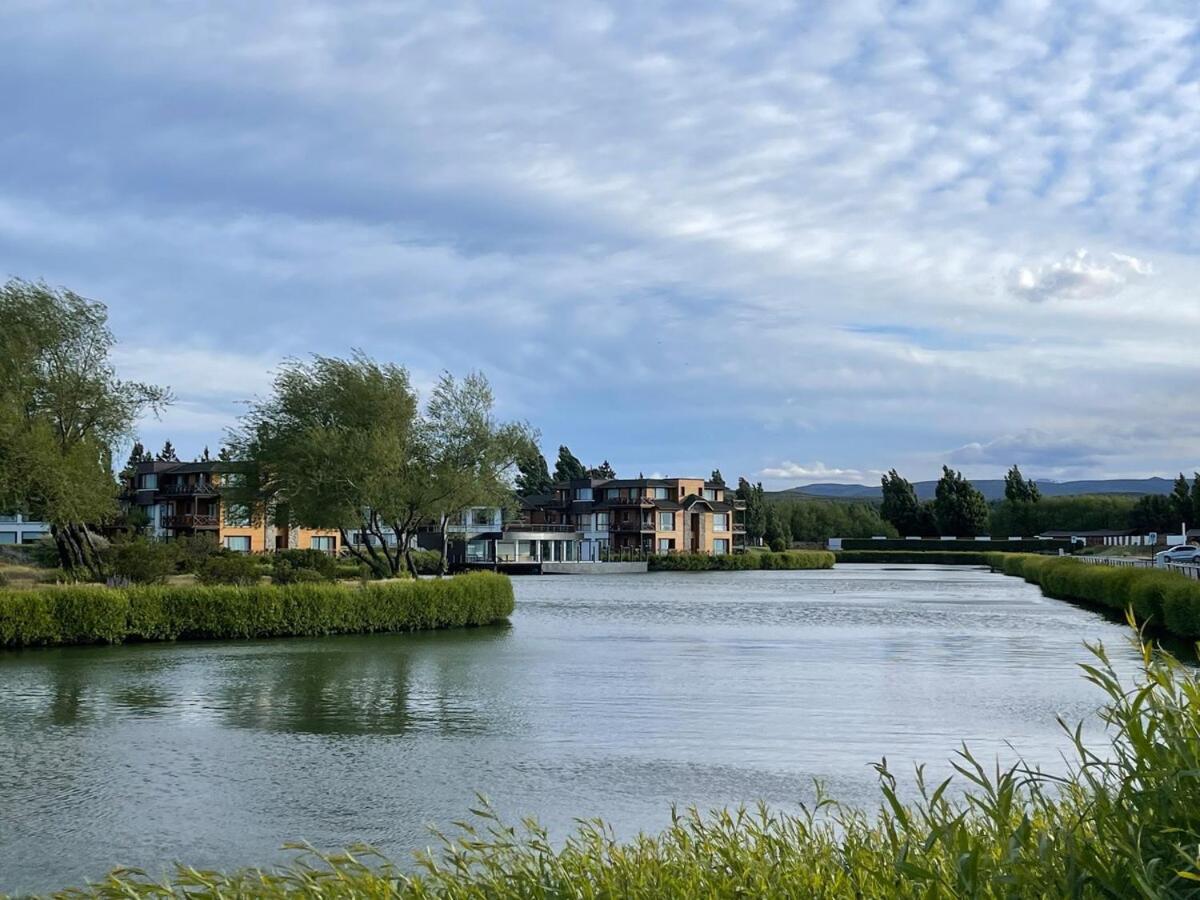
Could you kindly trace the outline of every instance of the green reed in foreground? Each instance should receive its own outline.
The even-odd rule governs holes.
[[[485,802],[454,838],[440,836],[441,852],[419,857],[417,866],[407,872],[365,847],[326,857],[301,847],[292,866],[271,871],[246,870],[224,874],[183,868],[161,883],[135,871],[116,871],[104,882],[62,896],[129,897],[242,897],[311,896],[492,898],[769,897],[875,898],[1024,897],[1183,897],[1200,895],[1200,687],[1194,672],[1143,644],[1141,674],[1134,685],[1122,684],[1101,647],[1090,648],[1096,658],[1082,672],[1108,696],[1101,713],[1109,738],[1096,750],[1085,745],[1079,729],[1069,730],[1075,759],[1065,778],[1017,767],[990,771],[963,748],[955,763],[957,777],[932,785],[919,769],[916,795],[903,801],[885,761],[877,766],[882,803],[873,814],[848,808],[823,797],[797,814],[758,809],[679,814],[664,832],[621,842],[602,821],[583,822],[564,845],[554,845],[545,830],[529,819],[516,828],[502,823]]]

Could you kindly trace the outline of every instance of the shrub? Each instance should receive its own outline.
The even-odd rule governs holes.
[[[227,553],[218,543],[216,537],[203,534],[175,537],[169,543],[174,559],[176,571],[180,573],[198,573],[207,561],[216,555],[226,555]]]
[[[59,568],[61,560],[57,545],[52,537],[47,535],[38,539],[28,546],[29,557],[35,565],[44,568]]]
[[[317,580],[334,580],[338,573],[338,560],[333,556],[320,550],[310,549],[290,549],[277,551],[271,557],[272,579],[278,583],[292,583],[296,581],[313,580],[310,576],[299,576],[294,573],[302,571],[314,573],[318,576]]]
[[[842,550],[835,553],[837,563],[921,564],[942,565],[968,565],[977,566],[990,565],[989,554],[982,552],[949,551],[939,552],[933,551]]]
[[[418,574],[425,575],[432,575],[441,573],[441,553],[436,550],[412,550],[412,556],[413,562]]]
[[[247,554],[225,552],[210,556],[201,562],[196,573],[198,583],[206,585],[226,584],[239,585],[251,585],[259,583],[263,571],[258,559]]]
[[[513,590],[508,577],[483,571],[434,581],[394,580],[358,585],[315,583],[284,585],[140,585],[121,588],[81,585],[25,590],[0,590],[0,646],[14,647],[82,643],[118,643],[124,640],[148,640],[256,638],[401,631],[490,624],[505,619],[513,611]]]
[[[770,550],[774,552],[782,552],[788,549],[788,543],[781,537],[772,538],[769,543]]]
[[[833,568],[834,555],[826,551],[800,551],[766,552],[754,551],[744,553],[717,555],[686,553],[650,556],[648,568],[652,571],[700,571],[768,569],[788,569],[792,570]]]
[[[139,584],[151,584],[163,582],[175,569],[175,559],[174,552],[168,543],[138,537],[128,541],[111,545],[104,555],[108,570],[114,576]]]

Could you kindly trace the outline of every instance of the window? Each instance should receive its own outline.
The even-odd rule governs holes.
[[[664,487],[656,487],[652,489],[652,495],[653,499],[668,499],[668,489]]]
[[[660,512],[658,514],[658,530],[671,531],[675,530],[675,516],[673,512]]]
[[[616,500],[621,498],[622,493],[621,489],[608,489],[606,493],[607,493],[607,499],[612,500]]]
[[[729,541],[726,539],[714,539],[713,544],[713,555],[725,555],[729,553]]]
[[[471,515],[471,524],[477,526],[486,526],[494,524],[496,518],[492,509],[488,508],[477,508],[472,510]]]
[[[596,530],[605,530],[609,528],[610,524],[610,512],[598,512],[596,515]]]
[[[576,500],[582,500],[591,501],[593,498],[593,491],[591,487],[585,488],[577,488],[574,492],[574,496]]]
[[[711,489],[705,488],[703,491],[703,495],[704,499],[711,501],[715,501],[718,499],[716,489]]]
[[[0,522],[17,522],[17,514],[0,514]]]
[[[249,527],[251,523],[250,520],[249,507],[244,504],[235,504],[232,503],[224,505],[224,520],[226,525],[232,527]]]
[[[336,537],[330,536],[312,536],[310,540],[310,545],[312,549],[322,551],[328,553],[332,553],[336,551]]]
[[[714,513],[713,518],[712,530],[718,532],[729,531],[728,522],[728,514],[724,513]]]
[[[669,552],[674,550],[676,545],[674,539],[659,538],[657,544],[658,552]]]
[[[249,553],[251,549],[251,538],[248,536],[226,536],[224,539],[224,547],[232,552]]]
[[[483,540],[473,540],[466,543],[466,560],[469,562],[480,562],[491,560],[490,547],[490,542]]]
[[[0,545],[11,545],[17,543],[17,533],[14,531],[0,531]]]
[[[142,474],[138,478],[138,488],[141,490],[157,490],[157,473]]]

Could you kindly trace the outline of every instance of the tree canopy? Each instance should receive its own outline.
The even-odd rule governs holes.
[[[922,530],[923,521],[920,504],[914,486],[904,478],[893,468],[881,478],[882,500],[880,510],[881,517],[892,525],[900,535],[919,535],[930,533]]]
[[[23,510],[50,523],[64,568],[83,567],[99,575],[99,562],[87,526],[98,524],[115,514],[118,488],[111,465],[119,447],[130,440],[137,417],[148,410],[156,411],[170,401],[169,390],[148,384],[118,379],[109,356],[116,340],[108,327],[106,306],[64,289],[54,289],[44,284],[13,279],[0,288],[0,461],[0,508]]]
[[[573,455],[566,445],[560,445],[553,475],[554,482],[560,482],[588,477],[587,469],[579,459]]]
[[[535,443],[531,441],[522,451],[517,461],[518,470],[515,483],[517,495],[523,497],[545,494],[550,491],[553,483],[546,460]]]
[[[984,534],[987,530],[989,518],[989,507],[983,495],[959,472],[943,465],[943,473],[937,484],[934,505],[934,510],[940,535],[968,537]]]

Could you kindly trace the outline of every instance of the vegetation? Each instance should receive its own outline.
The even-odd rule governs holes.
[[[92,527],[116,515],[117,485],[112,472],[113,453],[130,437],[134,421],[146,410],[156,410],[170,400],[168,391],[151,385],[117,379],[109,357],[115,340],[108,327],[106,307],[66,290],[52,289],[44,284],[12,279],[0,288],[0,413],[0,510],[21,510],[50,523],[61,567],[99,577],[104,573]]]
[[[979,551],[899,550],[852,550],[839,550],[835,554],[837,563],[921,564],[942,565],[990,565],[993,557],[999,554]]]
[[[1125,529],[1130,527],[1130,515],[1137,502],[1135,498],[1119,495],[1082,495],[1080,496],[1042,497],[1035,503],[1017,505],[1007,501],[992,505],[990,516],[990,534],[996,538],[1020,535],[1030,536],[1052,530],[1082,530]]]
[[[871,538],[877,536],[897,537],[897,531],[893,525],[882,518],[874,505],[860,502],[840,502],[820,500],[780,500],[771,504],[787,524],[791,542],[822,542],[831,537],[856,538]]]
[[[521,452],[516,462],[518,471],[515,480],[516,494],[520,497],[525,497],[548,494],[551,490],[553,482],[545,458],[534,443],[530,442]]]
[[[563,482],[575,479],[581,479],[587,477],[587,470],[583,463],[564,445],[560,445],[553,475],[553,482]]]
[[[247,554],[225,552],[211,555],[200,564],[196,571],[196,582],[202,585],[234,585],[245,586],[258,584],[261,580],[264,571],[259,559]]]
[[[988,554],[988,565],[1006,574],[1022,577],[1028,582],[1039,585],[1047,596],[1103,607],[1122,614],[1129,610],[1142,622],[1182,638],[1200,639],[1200,583],[1181,574],[1159,569],[1109,566],[1084,563],[1072,558],[1017,554]]]
[[[943,473],[937,484],[934,505],[934,512],[940,535],[970,537],[986,533],[988,524],[989,508],[985,497],[959,472],[943,465]]]
[[[532,433],[522,423],[498,424],[493,420],[491,390],[482,375],[471,375],[459,382],[444,374],[422,413],[406,369],[357,354],[348,360],[317,356],[311,362],[285,361],[277,375],[271,397],[252,406],[230,438],[231,453],[239,461],[226,481],[228,499],[263,514],[268,509],[302,527],[339,530],[342,546],[381,577],[395,576],[402,571],[416,574],[409,547],[418,525],[431,520],[440,523],[444,541],[449,516],[471,505],[495,505],[511,494],[506,475],[532,442]],[[370,539],[361,545],[349,540],[351,530],[362,530]]]
[[[736,498],[745,502],[744,523],[748,542],[753,546],[759,545],[765,538],[767,519],[765,495],[761,482],[753,486],[744,478],[740,478],[735,494]]]
[[[696,553],[681,553],[665,555],[653,555],[648,558],[648,568],[652,571],[697,571],[775,569],[826,569],[834,567],[835,555],[826,551],[784,551],[780,552],[752,551],[738,554],[712,555]]]
[[[1178,898],[1195,896],[1200,878],[1200,780],[1193,774],[1200,770],[1200,681],[1170,656],[1141,646],[1141,672],[1133,684],[1123,683],[1101,647],[1083,673],[1106,697],[1101,713],[1103,747],[1085,744],[1082,727],[1066,731],[1074,752],[1063,778],[1018,765],[992,769],[964,748],[954,762],[953,778],[933,784],[919,767],[914,795],[903,797],[885,759],[877,765],[880,797],[876,810],[864,811],[839,804],[818,791],[817,800],[794,815],[765,808],[676,813],[665,831],[618,843],[611,828],[598,820],[583,821],[560,848],[535,821],[506,825],[483,800],[457,836],[439,834],[440,852],[419,854],[416,871],[408,871],[364,847],[325,857],[301,845],[294,865],[274,872],[255,869],[222,874],[182,866],[163,883],[137,871],[119,870],[78,895],[108,898],[193,896],[264,897],[560,898],[763,897],[880,898]]]
[[[447,579],[373,582],[357,586],[326,583],[275,585],[221,586],[168,585],[119,588],[79,585],[17,591],[0,590],[0,646],[8,647],[194,639],[258,638],[400,631],[487,624],[505,619],[513,610],[513,589],[506,576],[490,573],[475,573]]]

